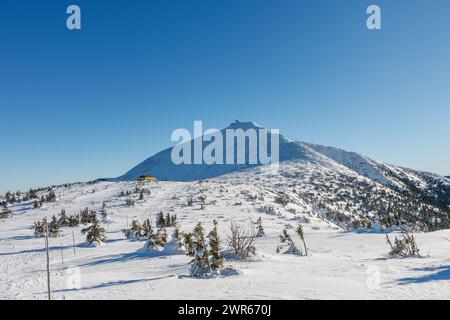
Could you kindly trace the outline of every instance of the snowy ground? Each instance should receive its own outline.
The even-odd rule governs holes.
[[[86,247],[79,228],[63,228],[63,237],[50,239],[51,253],[51,274],[52,296],[56,299],[290,299],[450,299],[450,230],[415,234],[423,258],[390,259],[384,233],[346,232],[310,213],[309,222],[303,222],[309,257],[275,254],[281,231],[288,224],[295,226],[301,210],[295,213],[277,207],[277,214],[269,215],[260,210],[264,205],[274,205],[270,200],[248,201],[248,193],[259,193],[259,188],[253,183],[234,183],[233,175],[200,183],[161,182],[146,185],[152,192],[142,201],[136,201],[136,207],[126,207],[125,198],[117,196],[120,191],[134,190],[135,182],[104,182],[93,185],[77,185],[56,190],[58,200],[54,203],[46,203],[42,209],[32,209],[31,201],[13,205],[13,217],[0,221],[0,299],[46,299],[46,264],[43,238],[33,238],[32,224],[39,219],[59,214],[63,207],[69,216],[86,207],[99,212],[105,200],[112,222],[106,226],[108,241],[106,245],[96,248]],[[190,258],[183,255],[151,257],[141,253],[144,242],[126,239],[121,230],[134,218],[154,217],[160,210],[177,214],[181,231],[190,231],[198,221],[204,222],[207,232],[211,227],[213,219],[218,219],[224,248],[227,229],[231,219],[249,223],[261,216],[267,236],[256,240],[258,256],[254,261],[245,262],[227,261],[240,271],[239,275],[209,279],[188,278],[188,263]],[[208,197],[204,211],[195,201],[192,207],[186,205],[188,199],[203,194]],[[72,289],[73,281],[80,272],[80,289]],[[75,254],[72,245],[72,231],[75,237]]]

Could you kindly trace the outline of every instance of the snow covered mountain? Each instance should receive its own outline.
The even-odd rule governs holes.
[[[280,167],[276,174],[263,165],[174,165],[171,160],[171,148],[163,151],[145,161],[121,177],[104,181],[66,184],[0,195],[0,299],[47,299],[46,253],[38,222],[45,220],[59,226],[60,235],[49,240],[52,299],[221,299],[225,298],[242,299],[292,299],[345,298],[402,299],[409,298],[446,299],[450,298],[448,255],[450,243],[450,180],[441,176],[390,165],[353,152],[293,140],[280,136]],[[178,229],[183,234],[191,233],[200,222],[210,232],[216,220],[226,263],[232,265],[236,273],[199,280],[190,276],[192,258],[173,250],[175,228],[167,227],[168,244],[149,251],[146,237],[129,238],[129,227],[148,219],[156,222],[160,212],[177,217]],[[229,256],[227,238],[232,220],[250,230],[261,220],[266,235],[255,239],[255,256],[242,261]],[[390,256],[385,233],[394,233],[392,239],[400,228],[415,232],[414,237],[422,255],[421,259],[395,259]],[[303,245],[294,230],[299,224],[303,226],[308,248],[308,256],[298,256],[289,251],[280,251],[280,235],[287,231],[300,249]],[[102,246],[87,245],[84,230],[88,224],[83,218],[96,216],[105,231],[106,239]],[[142,183],[135,181],[140,175],[150,175],[173,181],[148,182]],[[382,274],[376,291],[370,283],[372,269]],[[250,122],[232,124],[229,128],[262,128]],[[79,284],[69,280],[75,273],[83,276]]]
[[[280,135],[279,148],[279,157],[282,169],[284,163],[295,163],[302,166],[312,165],[316,168],[326,169],[335,172],[341,172],[345,168],[344,178],[354,175],[365,178],[378,185],[382,185],[388,189],[414,198],[422,203],[429,204],[447,212],[450,208],[450,182],[444,177],[434,174],[400,167],[384,163],[354,152],[349,152],[341,149],[292,140]],[[156,177],[162,180],[179,181],[192,181],[218,177],[230,173],[252,168],[258,166],[248,164],[240,165],[218,164],[212,165],[204,164],[185,164],[177,165],[172,162],[171,158],[172,148],[168,148],[144,161],[120,177],[110,180],[115,181],[123,181],[136,180],[139,176],[148,175]],[[224,138],[224,158],[230,150],[226,150],[225,129],[254,129],[258,131],[264,128],[253,122],[242,122],[236,121],[222,131]],[[324,185],[330,184],[329,180],[324,177]],[[247,159],[248,157],[248,141],[246,141]],[[192,150],[194,143],[188,142]],[[203,142],[203,149],[209,143]]]
[[[239,171],[256,166],[249,163],[248,158],[249,142],[247,139],[245,143],[246,155],[246,164],[218,164],[210,165],[203,162],[200,164],[181,164],[177,165],[172,162],[171,156],[173,147],[166,149],[147,159],[123,175],[111,180],[116,181],[127,181],[134,180],[143,175],[153,176],[161,180],[180,181],[193,181],[197,180],[217,177],[232,172]],[[315,161],[315,156],[307,149],[300,144],[294,142],[280,135],[279,155],[280,161],[297,160],[302,160]],[[235,122],[221,131],[223,135],[223,148],[224,152],[223,157],[224,163],[228,153],[233,152],[235,160],[237,155],[237,149],[230,150],[226,148],[227,141],[225,133],[227,129],[241,129],[245,131],[249,129],[253,129],[257,132],[263,128],[253,122]],[[194,155],[194,146],[195,142],[186,142],[191,150],[191,155]],[[202,140],[203,150],[210,143],[204,141],[203,136],[196,139],[196,141]],[[261,162],[258,156],[258,163]],[[270,151],[270,143],[268,148]]]

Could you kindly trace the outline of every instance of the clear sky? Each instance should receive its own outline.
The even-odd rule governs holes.
[[[450,1],[446,0],[327,0],[129,0],[75,0],[41,1],[2,0],[0,7],[0,109],[1,121],[0,192],[119,175],[158,151],[171,145],[170,134],[176,128],[192,128],[193,120],[203,120],[206,127],[224,128],[234,119],[251,120],[270,128],[279,128],[288,138],[339,147],[363,153],[383,161],[422,170],[450,175]],[[382,31],[369,31],[366,27],[366,9],[369,4],[378,4],[382,10]],[[71,4],[80,5],[82,12],[82,31],[69,31],[66,27],[66,7]]]

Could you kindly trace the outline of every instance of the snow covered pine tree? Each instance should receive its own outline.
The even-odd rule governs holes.
[[[214,271],[219,271],[222,269],[223,265],[224,259],[220,254],[220,240],[217,228],[218,223],[215,219],[213,222],[214,226],[212,231],[210,232],[208,236],[209,240],[209,253],[211,257],[211,263],[210,261],[211,270]]]
[[[100,226],[100,223],[97,217],[98,216],[94,216],[92,224],[89,227],[82,229],[82,235],[86,234],[86,240],[88,244],[93,245],[100,245],[106,242],[105,229]]]
[[[260,216],[257,221],[257,233],[256,237],[263,237],[265,236],[265,232],[263,227],[262,224],[262,219]]]
[[[193,244],[194,248],[193,252],[194,258],[190,263],[191,264],[190,271],[190,275],[193,277],[202,277],[206,275],[211,272],[211,266],[209,257],[209,253],[206,247],[205,239],[204,234],[204,230],[202,224],[199,222],[194,229],[193,234],[194,240]]]

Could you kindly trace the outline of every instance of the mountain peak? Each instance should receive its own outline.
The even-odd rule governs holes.
[[[262,127],[255,122],[251,121],[244,121],[236,120],[232,122],[226,129],[242,129],[246,130],[251,128],[258,129],[262,129]]]

